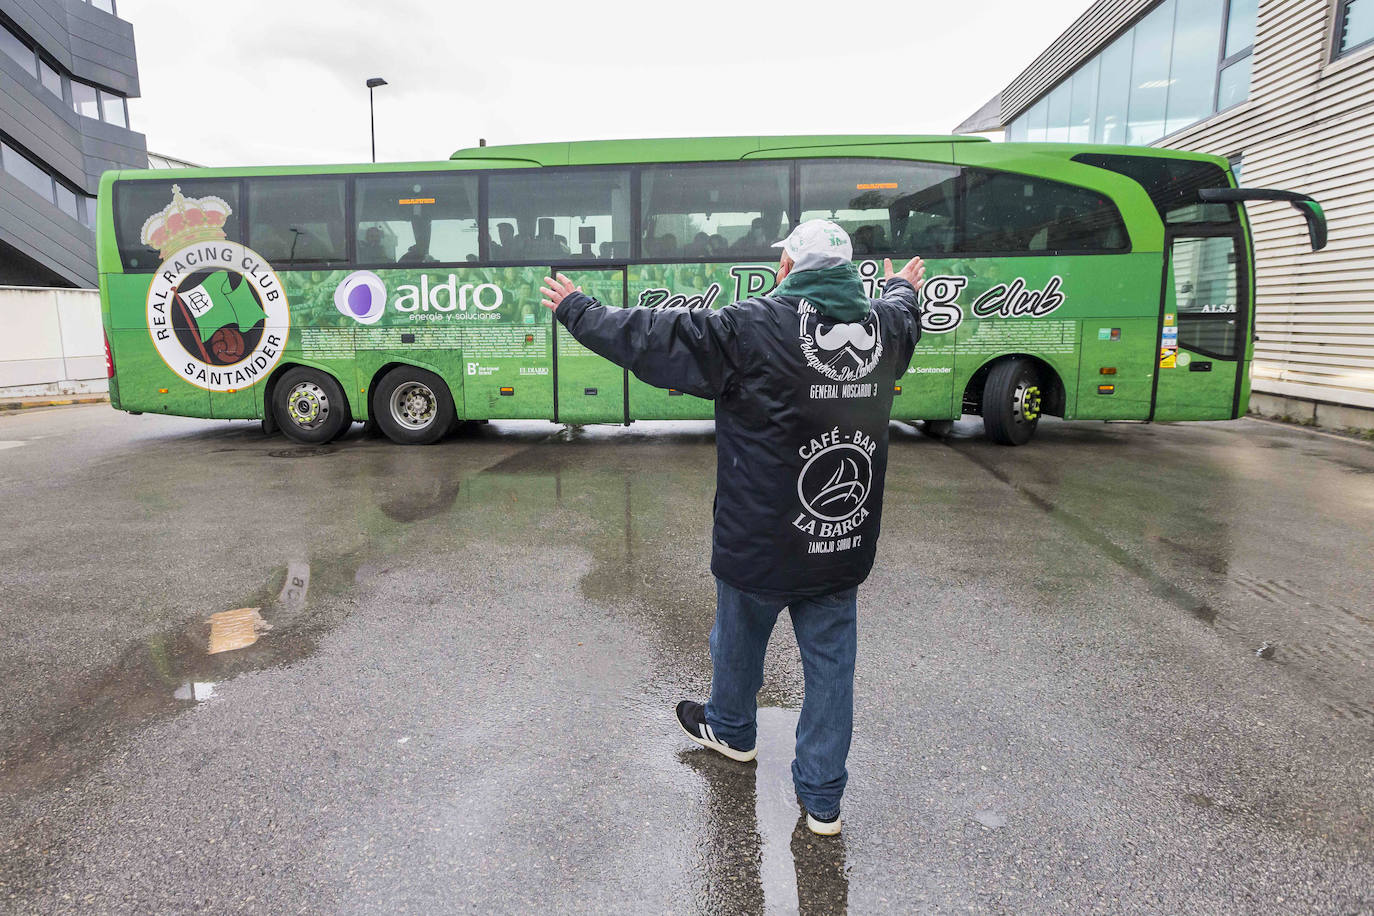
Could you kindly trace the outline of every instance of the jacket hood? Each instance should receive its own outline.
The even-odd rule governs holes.
[[[804,298],[821,314],[841,322],[853,322],[861,320],[869,314],[871,307],[855,266],[850,263],[822,269],[791,272],[774,291],[774,295],[794,296]]]

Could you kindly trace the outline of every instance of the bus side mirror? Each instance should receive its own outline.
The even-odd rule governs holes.
[[[1237,203],[1253,200],[1288,201],[1301,212],[1307,223],[1312,250],[1320,250],[1327,245],[1327,224],[1325,215],[1319,203],[1309,195],[1273,189],[1219,188],[1198,189],[1198,198],[1203,202],[1220,202]]]

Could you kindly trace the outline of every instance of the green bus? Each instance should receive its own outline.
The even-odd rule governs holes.
[[[1237,189],[1226,160],[1199,154],[1136,147],[1011,143],[942,136],[791,136],[554,143],[469,148],[442,162],[307,167],[115,171],[103,175],[98,202],[98,259],[112,403],[116,409],[226,419],[256,418],[301,442],[325,443],[366,420],[400,443],[433,443],[458,421],[531,418],[574,424],[712,417],[712,404],[677,391],[654,388],[578,345],[539,303],[540,279],[561,270],[609,306],[714,308],[773,288],[777,241],[802,219],[831,218],[850,231],[861,278],[878,294],[882,259],[922,255],[929,265],[921,297],[923,337],[894,397],[894,418],[923,422],[936,435],[964,413],[981,414],[988,438],[1006,444],[1026,443],[1043,413],[1070,419],[1203,420],[1239,417],[1248,399],[1254,300],[1252,245],[1243,200],[1290,199],[1307,218],[1314,247],[1325,243],[1325,219],[1314,200],[1293,192]],[[820,363],[837,384],[854,371],[836,354]]]

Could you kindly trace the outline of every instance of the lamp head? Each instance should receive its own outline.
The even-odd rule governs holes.
[[[366,84],[367,88],[371,89],[382,86],[387,85],[387,81],[385,79],[378,77],[374,77],[366,80]]]

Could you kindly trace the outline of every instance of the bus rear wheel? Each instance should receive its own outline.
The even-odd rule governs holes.
[[[1012,358],[994,366],[986,380],[982,401],[985,437],[993,442],[1005,445],[1023,445],[1032,438],[1041,415],[1043,395],[1038,371],[1033,363],[1023,358]]]
[[[456,412],[451,394],[442,379],[433,373],[411,366],[399,366],[386,374],[376,388],[374,396],[374,412],[378,426],[393,441],[399,444],[423,445],[435,443],[453,426]]]
[[[286,436],[298,442],[309,444],[325,444],[343,434],[351,424],[351,412],[342,388],[334,378],[321,371],[306,367],[298,367],[290,370],[279,379],[273,389],[273,413],[277,424]]]

